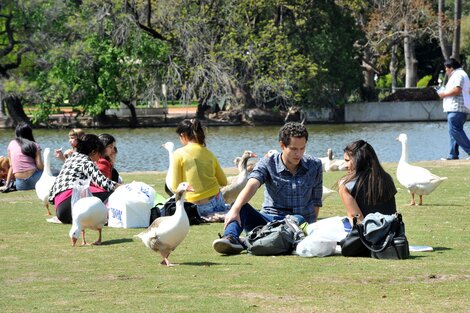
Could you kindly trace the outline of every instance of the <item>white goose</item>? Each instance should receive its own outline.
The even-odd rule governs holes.
[[[169,141],[161,145],[168,151],[169,159],[169,164],[165,180],[165,190],[169,196],[173,196],[172,183],[173,175],[172,171],[173,161],[174,143]]]
[[[72,226],[69,233],[72,242],[72,246],[75,246],[76,242],[80,236],[81,232],[82,240],[82,245],[86,245],[85,232],[85,228],[96,229],[99,234],[98,240],[92,244],[95,245],[100,245],[102,237],[102,229],[107,220],[107,208],[99,198],[93,196],[79,199],[72,207]]]
[[[236,179],[231,179],[232,181],[230,184],[221,188],[221,192],[223,196],[226,203],[230,203],[234,202],[236,198],[241,191],[245,186],[247,182],[249,173],[247,167],[248,159],[253,157],[257,157],[257,155],[250,151],[246,150],[243,154],[240,161],[239,166],[240,173],[236,177]]]
[[[415,166],[408,164],[408,140],[407,135],[403,133],[396,139],[402,143],[402,153],[398,164],[396,176],[398,180],[411,194],[412,199],[410,205],[415,205],[414,195],[417,194],[420,198],[419,205],[422,205],[422,195],[429,195],[433,191],[434,191],[441,182],[447,179],[447,177],[440,177],[433,174],[428,170],[422,167]]]
[[[327,148],[327,157],[322,157],[318,158],[320,159],[322,163],[322,167],[324,172],[335,171],[345,170],[345,164],[344,160],[338,160],[334,159],[333,152],[331,148]]]
[[[43,203],[46,208],[48,216],[52,214],[49,209],[49,204],[48,199],[50,191],[55,181],[56,177],[52,175],[51,168],[50,148],[45,148],[43,152],[44,166],[43,172],[40,178],[37,182],[35,186],[36,193],[38,197]]]
[[[194,191],[192,187],[186,182],[181,182],[178,187],[175,194],[176,205],[176,209],[174,214],[170,216],[165,216],[157,218],[148,228],[146,231],[142,232],[136,236],[140,238],[146,246],[156,252],[158,251],[163,258],[161,265],[172,266],[168,259],[170,254],[184,239],[189,231],[190,226],[188,217],[184,208],[185,192],[190,191]]]

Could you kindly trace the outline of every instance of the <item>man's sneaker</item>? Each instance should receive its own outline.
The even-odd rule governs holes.
[[[446,157],[448,158],[441,158],[440,160],[444,161],[449,160],[457,160],[460,158],[452,158]]]
[[[213,243],[213,248],[219,253],[229,255],[238,254],[242,252],[245,248],[244,244],[240,240],[240,239],[235,237],[231,235],[228,235],[223,237],[219,234],[220,239],[215,240]]]

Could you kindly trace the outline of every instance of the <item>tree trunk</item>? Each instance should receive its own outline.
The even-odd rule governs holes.
[[[417,62],[415,52],[414,40],[410,34],[406,34],[404,38],[404,47],[405,69],[406,76],[405,81],[405,87],[408,88],[412,87],[416,87],[417,81]]]
[[[397,80],[398,72],[398,59],[397,54],[398,46],[396,43],[392,45],[391,52],[391,58],[389,66],[390,73],[391,75],[391,82],[392,94],[396,90],[398,83],[398,78]]]
[[[449,59],[450,56],[449,47],[446,35],[445,29],[445,12],[444,14],[445,6],[445,0],[439,0],[438,5],[438,21],[439,37],[439,41],[441,49],[442,54],[444,59],[445,60]]]
[[[453,34],[452,53],[452,57],[460,61],[460,47],[461,27],[462,5],[462,0],[455,0],[454,5],[454,27]]]
[[[20,99],[16,96],[8,96],[3,100],[7,111],[7,113],[12,120],[14,125],[16,125],[22,122],[31,125],[31,121],[30,120],[25,113]]]
[[[232,86],[233,93],[238,101],[238,102],[242,104],[245,109],[254,108],[256,108],[256,104],[254,99],[253,98],[249,89],[246,85],[242,85],[238,84],[236,86]]]
[[[123,102],[129,109],[131,114],[129,126],[131,128],[136,128],[138,125],[138,123],[136,111],[134,104],[133,105],[132,101],[123,101]]]

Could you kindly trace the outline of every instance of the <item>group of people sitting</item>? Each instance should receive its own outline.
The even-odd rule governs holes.
[[[93,183],[90,190],[93,195],[105,201],[112,192],[119,184],[119,174],[114,167],[117,151],[115,138],[109,134],[86,134],[82,129],[72,129],[69,134],[70,149],[64,152],[60,149],[55,150],[55,156],[64,162],[57,176],[50,192],[49,202],[54,204],[58,220],[63,223],[72,224],[71,201],[73,186],[77,180],[90,179]],[[44,164],[41,154],[41,148],[34,138],[32,129],[30,125],[21,123],[15,129],[16,138],[11,141],[8,146],[8,170],[1,170],[6,179],[1,189],[5,190],[14,183],[17,190],[33,190],[43,173]]]
[[[280,129],[278,138],[281,152],[268,155],[259,161],[249,175],[246,185],[232,204],[226,204],[220,191],[221,187],[227,184],[227,179],[215,155],[206,147],[204,130],[199,119],[186,119],[175,129],[183,146],[174,152],[172,165],[173,178],[172,185],[174,189],[182,182],[188,182],[195,191],[187,193],[187,200],[197,205],[200,215],[204,217],[221,212],[225,213],[224,234],[213,242],[213,249],[222,254],[238,254],[246,248],[240,236],[243,231],[248,232],[260,225],[264,225],[274,220],[282,219],[289,215],[294,216],[299,224],[316,222],[322,205],[323,173],[321,161],[305,153],[308,140],[308,131],[302,123],[288,122]],[[351,223],[354,216],[361,220],[370,213],[392,214],[396,212],[395,195],[397,191],[392,178],[382,167],[372,146],[364,140],[358,140],[346,146],[344,150],[344,157],[347,173],[337,184],[338,190],[346,211],[349,223]],[[263,184],[264,186],[264,202],[259,210],[248,203]]]
[[[206,146],[204,127],[198,119],[185,119],[176,128],[182,147],[174,151],[172,166],[173,179],[171,187],[174,191],[181,182],[188,182],[193,188],[195,192],[187,192],[186,201],[196,204],[200,215],[205,218],[217,213],[225,213],[223,236],[213,242],[213,249],[222,254],[238,254],[246,248],[240,237],[242,231],[248,232],[260,225],[284,218],[288,215],[294,216],[299,225],[303,223],[313,223],[317,221],[322,203],[323,170],[320,160],[305,153],[309,135],[306,127],[302,123],[290,122],[281,127],[278,137],[281,152],[267,155],[259,161],[249,175],[246,185],[232,204],[226,204],[221,192],[221,187],[227,185],[227,178],[217,158]],[[90,189],[93,195],[105,201],[120,183],[118,174],[114,167],[117,150],[115,138],[108,134],[85,134],[81,129],[75,129],[69,132],[70,149],[63,153],[60,149],[56,150],[56,157],[65,161],[50,192],[49,202],[54,204],[58,219],[63,223],[72,223],[71,199],[74,183],[79,179],[90,179],[92,183]],[[364,140],[358,140],[346,146],[344,150],[344,156],[347,172],[336,184],[350,222],[356,216],[360,220],[370,213],[392,214],[396,212],[395,195],[397,191],[392,178],[382,167],[372,146]],[[41,156],[41,149],[34,139],[31,127],[25,124],[19,124],[16,129],[16,138],[9,143],[8,150],[10,165],[5,182],[7,186],[15,178],[17,190],[34,189],[35,184],[40,177],[44,166]],[[263,184],[264,186],[264,202],[259,210],[248,203]]]

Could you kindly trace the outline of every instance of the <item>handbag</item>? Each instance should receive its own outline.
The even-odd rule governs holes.
[[[359,234],[358,227],[358,222],[357,224],[358,215],[353,218],[353,225],[352,229],[344,239],[339,242],[339,244],[341,247],[341,255],[348,257],[370,257],[371,255],[370,251],[363,243]]]
[[[405,233],[405,226],[402,219],[402,215],[400,213],[396,213],[385,238],[384,239],[373,244],[366,239],[364,225],[358,227],[361,240],[366,248],[371,251],[371,257],[378,259],[405,259],[409,258],[409,245]]]
[[[342,255],[347,256],[358,256],[371,257],[379,259],[405,259],[409,258],[409,247],[405,232],[405,227],[400,213],[387,216],[379,213],[376,213],[367,215],[362,224],[357,222],[357,217],[353,217],[353,230],[347,235],[345,239],[340,242]],[[385,225],[386,220],[389,224]],[[367,225],[373,225],[370,227]]]

